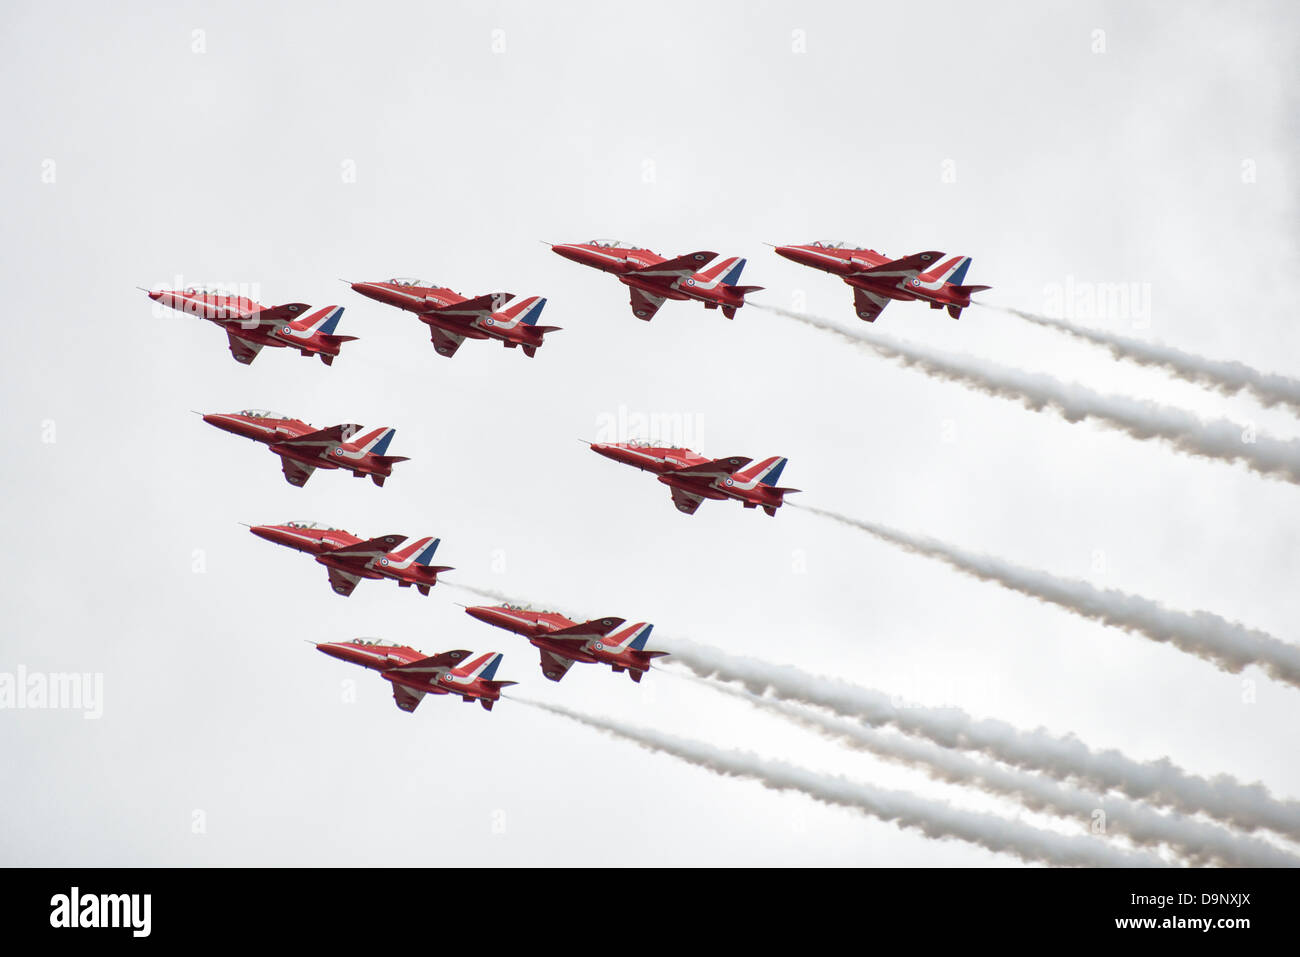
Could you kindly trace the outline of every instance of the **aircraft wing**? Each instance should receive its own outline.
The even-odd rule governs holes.
[[[944,254],[937,251],[928,251],[874,265],[865,265],[854,274],[886,279],[897,279],[900,283],[916,276],[935,266]]]
[[[543,675],[550,680],[557,682],[562,679],[574,662],[570,659],[546,650],[540,650],[540,664]]]
[[[699,505],[703,501],[703,497],[674,486],[671,489],[672,498],[675,505],[679,510],[687,514],[694,514]]]
[[[855,287],[854,292],[855,310],[859,318],[869,322],[874,322],[891,300],[887,297],[883,296]]]
[[[625,619],[614,617],[596,619],[547,633],[546,638],[550,639],[555,638],[566,640],[583,641],[595,637],[603,637],[625,623]]]
[[[346,597],[350,595],[360,580],[360,576],[354,575],[332,566],[327,566],[328,575],[331,586],[336,593]]]
[[[630,302],[633,313],[636,317],[645,321],[650,321],[665,301],[664,298],[647,293],[639,289],[631,288]]]
[[[459,649],[424,658],[395,667],[392,671],[408,675],[415,674],[423,676],[435,675],[454,667],[459,663],[469,657],[471,652]]]
[[[409,688],[396,682],[392,682],[393,691],[395,703],[399,709],[409,713],[414,712],[425,695],[424,691]]]
[[[262,344],[251,342],[238,336],[234,331],[228,329],[229,349],[236,361],[246,365],[251,364],[261,350]]]
[[[450,358],[455,354],[465,337],[445,330],[435,326],[431,326],[431,338],[436,350],[440,355]]]
[[[340,424],[324,429],[314,431],[295,438],[282,439],[276,444],[294,446],[324,446],[347,440],[361,430],[361,426],[356,424]]]
[[[331,557],[346,557],[372,559],[384,556],[394,548],[404,541],[406,537],[402,535],[391,534],[336,549],[328,553]]]
[[[270,325],[278,327],[293,321],[311,308],[308,304],[300,303],[289,303],[270,307],[250,314],[248,318],[255,321],[260,325]]]
[[[315,467],[305,465],[286,456],[281,456],[283,472],[288,483],[296,487],[302,487],[315,471]]]
[[[488,316],[499,310],[514,297],[512,293],[492,293],[448,305],[435,307],[422,311],[424,315],[448,316],[469,319]]]
[[[697,251],[645,267],[635,272],[641,276],[651,276],[671,278],[685,278],[693,275],[719,254],[709,251]]]
[[[740,456],[734,456],[709,461],[677,469],[673,474],[701,477],[729,475],[751,463],[751,458]]]

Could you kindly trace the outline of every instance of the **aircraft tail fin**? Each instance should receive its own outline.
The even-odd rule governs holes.
[[[388,427],[379,427],[356,439],[352,444],[362,453],[370,453],[380,457],[385,455],[395,433],[395,429]]]
[[[330,305],[312,311],[293,320],[288,325],[296,331],[307,334],[316,333],[326,336],[333,334],[344,312],[344,306]]]
[[[508,319],[515,320],[524,325],[535,326],[547,302],[545,297],[532,296],[512,303],[506,308],[501,310],[500,314]]]
[[[779,480],[784,468],[788,461],[786,457],[777,456],[765,459],[736,474],[737,479],[748,481],[754,479],[765,485],[774,486]]]
[[[741,257],[727,257],[694,274],[692,278],[692,284],[698,287],[707,288],[736,285],[739,281],[747,260]]]
[[[968,271],[972,261],[970,257],[961,257],[960,263],[945,279],[948,283],[954,286],[960,286],[964,279]]]
[[[440,538],[434,538],[430,543],[425,546],[415,558],[415,563],[427,567],[431,566],[432,559],[440,543]]]
[[[466,674],[487,682],[492,682],[504,656],[500,653],[491,653],[490,656],[483,656],[488,660],[477,659],[466,667]]]

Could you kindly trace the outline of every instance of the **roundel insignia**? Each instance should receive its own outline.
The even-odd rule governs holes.
[[[644,310],[637,310],[635,314],[639,317],[643,317],[646,314]]]
[[[602,650],[604,647],[603,642],[597,641],[594,645],[595,650]]]
[[[925,261],[927,261],[932,257],[928,254],[924,254],[920,257]]]
[[[491,326],[495,324],[495,319],[489,317],[485,320],[487,325]]]
[[[730,477],[729,476],[726,480],[726,485],[731,486],[734,484],[734,480]]]
[[[389,560],[386,558],[382,558],[380,563],[382,566],[386,566],[389,564]]]
[[[915,287],[920,285],[919,279],[915,278],[913,278],[912,283]]]
[[[693,256],[694,260],[698,261],[702,261],[706,258],[701,254],[697,254]]]
[[[334,454],[338,455],[342,455],[342,449],[339,447],[335,447],[334,452]]]
[[[687,285],[690,286],[694,286],[696,281],[692,278],[688,278],[690,279],[687,279]]]
[[[552,679],[555,679],[557,675],[557,671],[552,670],[545,671],[545,676]]]

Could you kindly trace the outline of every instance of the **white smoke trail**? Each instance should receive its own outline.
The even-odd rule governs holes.
[[[539,606],[534,602],[527,601],[496,590],[453,581],[441,581],[440,584],[444,584],[499,603],[506,604],[524,605],[528,607],[541,607],[573,618],[574,613],[564,610],[561,606],[547,603],[543,606]]]
[[[989,581],[1080,615],[1175,647],[1213,663],[1227,672],[1238,673],[1247,665],[1258,665],[1273,677],[1300,688],[1300,647],[1283,641],[1267,633],[1204,611],[1185,612],[1167,608],[1149,599],[1114,589],[1099,589],[1082,580],[1058,578],[1047,573],[1019,566],[989,555],[970,552],[940,541],[800,503],[789,503],[799,509],[848,525],[904,550],[933,558],[983,581]]]
[[[1011,853],[1023,861],[1071,866],[1165,866],[1165,862],[1151,854],[1125,852],[1094,838],[1061,835],[984,813],[963,810],[905,792],[889,790],[819,773],[741,751],[729,750],[561,707],[517,697],[513,699],[633,742],[649,750],[670,755],[723,776],[754,780],[771,789],[798,791],[826,804],[849,807],[902,828],[917,829],[932,839],[957,838],[998,853]]]
[[[1165,758],[1141,763],[1113,749],[1095,751],[1072,734],[1060,738],[1041,728],[1028,733],[997,719],[975,719],[959,709],[898,705],[887,693],[802,671],[794,667],[736,655],[680,638],[667,639],[660,632],[657,644],[672,655],[660,661],[681,663],[698,676],[743,684],[751,692],[823,707],[873,726],[891,726],[907,734],[922,737],[944,747],[978,752],[1018,768],[1044,773],[1056,779],[1100,791],[1116,790],[1128,797],[1189,814],[1201,813],[1247,831],[1266,829],[1300,841],[1300,801],[1276,799],[1261,783],[1244,784],[1224,773],[1209,779],[1191,774]],[[509,598],[512,603],[524,603],[523,599]]]
[[[994,764],[914,738],[872,729],[859,723],[833,718],[804,706],[787,703],[707,679],[693,679],[715,690],[730,695],[847,746],[920,770],[939,781],[980,788],[988,793],[1015,798],[1034,811],[1047,811],[1103,828],[1103,833],[1121,833],[1142,847],[1168,846],[1188,862],[1197,866],[1300,867],[1300,859],[1260,839],[1247,837],[1214,824],[1188,818],[1176,812],[1162,814],[1145,805],[1122,798],[1101,797],[1072,788],[1039,775]]]
[[[502,592],[449,580],[445,580],[439,583],[468,592],[487,599],[505,603],[509,603],[515,601]]]
[[[883,692],[812,674],[787,665],[775,665],[678,638],[657,642],[672,658],[700,676],[738,683],[754,692],[818,706],[874,726],[891,726],[902,732],[927,739],[943,747],[977,752],[1023,770],[1039,771],[1061,781],[1104,792],[1114,789],[1132,798],[1189,814],[1200,812],[1244,830],[1269,829],[1294,840],[1300,840],[1300,801],[1275,799],[1262,784],[1244,784],[1225,774],[1209,779],[1190,774],[1166,759],[1140,763],[1115,750],[1095,751],[1073,735],[1058,737],[1043,729],[1025,732],[997,719],[976,719],[959,709],[898,706]]]
[[[1143,366],[1160,368],[1183,380],[1211,388],[1225,395],[1235,395],[1243,391],[1250,393],[1266,407],[1281,405],[1293,413],[1300,414],[1300,380],[1283,375],[1263,372],[1238,361],[1215,360],[1161,344],[1122,336],[1100,330],[1079,326],[1065,320],[1040,315],[1006,307],[986,306],[1021,318],[1029,322],[1065,333],[1076,338],[1107,348],[1114,357],[1131,361]]]
[[[1159,439],[1187,454],[1227,462],[1240,462],[1259,474],[1300,484],[1300,440],[1284,440],[1255,432],[1252,428],[1224,420],[1204,421],[1187,411],[1140,399],[1099,393],[1075,383],[1067,383],[1050,376],[1018,370],[973,357],[947,353],[921,344],[901,342],[864,329],[847,329],[827,320],[755,302],[754,306],[787,317],[868,348],[885,357],[916,368],[935,379],[954,382],[987,395],[1014,400],[1037,412],[1050,407],[1071,423],[1090,418],[1139,439]]]

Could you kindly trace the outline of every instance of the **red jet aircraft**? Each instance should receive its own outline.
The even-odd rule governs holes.
[[[180,311],[210,320],[227,332],[230,350],[236,361],[246,365],[254,360],[263,346],[296,348],[305,358],[317,354],[326,365],[331,365],[343,342],[352,341],[358,337],[333,335],[343,311],[343,307],[331,305],[314,311],[306,304],[296,302],[267,308],[246,297],[231,295],[218,289],[189,287],[181,291],[164,290],[146,291],[150,299]]]
[[[536,611],[525,607],[508,605],[466,607],[467,613],[476,619],[526,637],[540,652],[542,674],[551,681],[560,681],[575,661],[609,665],[615,673],[628,672],[633,681],[639,682],[653,659],[669,653],[643,650],[653,626],[642,621],[619,631],[625,620],[615,617],[596,619],[579,624],[556,612]]]
[[[774,247],[778,254],[795,262],[837,275],[854,288],[855,309],[859,318],[873,323],[891,300],[928,302],[932,310],[946,307],[951,317],[958,320],[963,309],[971,305],[971,294],[993,287],[981,285],[961,286],[971,263],[970,257],[956,256],[945,258],[941,252],[929,251],[895,260],[873,250],[840,243],[813,242],[808,244]]]
[[[507,348],[521,347],[526,356],[533,357],[548,333],[558,331],[561,327],[536,325],[547,299],[534,296],[505,305],[515,297],[509,293],[496,293],[468,299],[448,288],[415,279],[394,278],[384,282],[362,282],[350,284],[353,290],[374,300],[413,312],[429,326],[433,344],[440,355],[451,358],[466,338],[499,340]]]
[[[360,435],[362,427],[355,424],[342,424],[319,430],[300,420],[281,416],[264,410],[249,409],[236,413],[202,415],[204,421],[223,430],[264,444],[281,457],[284,475],[289,484],[302,487],[317,468],[350,470],[358,479],[368,474],[376,485],[383,486],[395,463],[409,460],[402,456],[388,456],[386,452],[396,429],[381,427]]]
[[[421,538],[399,549],[406,536],[387,535],[365,541],[345,531],[310,522],[288,522],[281,525],[249,526],[252,533],[260,538],[313,555],[318,562],[326,566],[333,591],[348,597],[361,579],[393,578],[402,587],[414,586],[425,596],[436,583],[439,573],[452,570],[451,566],[436,566],[429,564],[441,540],[430,537]]]
[[[751,466],[752,458],[736,456],[712,460],[686,449],[670,446],[655,446],[642,442],[631,441],[624,443],[590,443],[591,450],[613,460],[657,473],[659,481],[670,487],[673,501],[678,510],[692,515],[704,499],[736,499],[746,508],[761,507],[771,517],[782,504],[784,495],[801,490],[776,486],[787,461],[785,457],[771,457]]]
[[[552,250],[567,259],[614,274],[630,289],[631,309],[637,318],[650,321],[665,300],[699,300],[708,309],[719,309],[730,320],[745,303],[745,296],[764,287],[737,285],[747,260],[733,256],[705,269],[718,254],[710,251],[693,252],[668,260],[648,250],[613,240],[593,240],[587,243],[551,245]]]
[[[347,642],[317,643],[317,649],[330,656],[377,671],[392,684],[395,702],[402,711],[413,712],[426,694],[459,695],[466,704],[477,700],[489,712],[499,698],[501,689],[518,683],[493,680],[503,655],[496,653],[487,653],[476,656],[465,650],[455,650],[428,657],[415,649],[379,639],[358,638]]]

